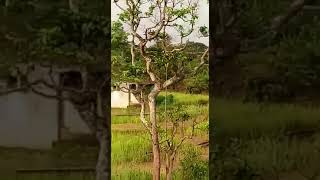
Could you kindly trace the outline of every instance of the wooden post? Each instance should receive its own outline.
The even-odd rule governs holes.
[[[128,90],[128,109],[130,107],[131,103],[131,87],[129,83]]]
[[[62,139],[62,130],[64,127],[65,126],[64,121],[64,113],[65,115],[64,111],[65,107],[64,104],[64,100],[62,99],[58,99],[57,108],[57,112],[58,116],[57,121],[58,141],[61,141]],[[58,97],[62,97],[63,96],[63,92],[61,90],[57,90],[57,93]],[[63,76],[60,75],[59,82],[61,87],[62,84],[63,86]]]

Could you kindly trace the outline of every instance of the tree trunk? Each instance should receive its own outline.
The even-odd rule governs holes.
[[[96,168],[96,180],[111,180],[111,156],[110,158],[111,150],[111,131],[110,122],[111,124],[110,118],[111,120],[110,114],[111,114],[109,106],[110,102],[110,92],[105,93],[105,91],[101,91],[98,96],[97,101],[98,115],[104,118],[98,118],[98,125],[97,136],[100,146],[99,151],[99,155]]]
[[[111,160],[110,156],[111,148],[111,130],[110,125],[111,119],[110,115],[111,113],[108,107],[110,103],[110,99],[109,95],[110,93],[104,91],[96,98],[96,106],[97,110],[96,111],[92,109],[92,100],[93,96],[87,97],[83,95],[81,96],[73,95],[73,100],[74,98],[73,104],[79,113],[81,118],[88,126],[93,134],[95,134],[99,143],[99,153],[96,166],[96,180],[111,180]]]
[[[5,4],[4,13],[5,17],[8,13],[8,9],[12,4],[12,0],[5,0]]]
[[[79,12],[79,0],[69,0],[69,7],[72,12],[77,13]]]
[[[172,158],[172,154],[168,152],[167,151],[166,158],[166,180],[172,180],[173,164],[174,158]]]
[[[153,180],[160,180],[160,171],[161,167],[160,154],[160,148],[159,141],[157,124],[156,113],[156,98],[158,95],[160,91],[157,87],[156,84],[154,88],[148,96],[149,105],[150,117],[150,122],[152,123],[151,132],[152,139],[153,159]]]
[[[104,131],[97,133],[97,137],[99,142],[100,147],[99,148],[99,154],[96,167],[96,180],[111,180],[110,167],[111,163],[109,155],[110,153],[110,141],[109,134],[108,132],[104,130]]]
[[[7,8],[12,5],[12,0],[5,0],[5,7]]]
[[[132,42],[131,47],[131,58],[132,64],[134,67],[135,63],[135,54],[134,47],[135,49],[134,35],[132,40],[131,44]]]

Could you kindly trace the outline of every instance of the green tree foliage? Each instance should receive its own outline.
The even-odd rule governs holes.
[[[93,64],[106,60],[102,58],[105,57],[105,51],[108,47],[108,42],[110,31],[110,22],[106,17],[93,15],[86,13],[80,14],[82,13],[77,14],[67,11],[59,11],[54,21],[48,22],[48,26],[39,30],[37,34],[37,39],[36,44],[37,50],[39,50],[41,54],[46,56],[50,55],[50,57],[55,56],[66,56],[73,60],[79,63],[86,64]],[[74,61],[70,62],[75,63]]]
[[[157,76],[165,81],[166,76],[171,77],[177,72],[178,68],[183,66],[187,68],[185,68],[185,74],[190,74],[194,67],[198,65],[201,53],[204,52],[207,46],[201,43],[191,42],[186,42],[186,44],[182,44],[171,48],[181,48],[184,46],[186,46],[184,50],[180,52],[169,53],[167,54],[163,53],[162,42],[165,41],[170,42],[171,37],[167,34],[168,35],[163,35],[158,38],[154,45],[150,46],[148,49],[154,58],[155,61],[154,66],[155,67]],[[112,65],[113,81],[116,82],[123,81],[142,82],[148,80],[148,76],[146,72],[145,72],[143,59],[139,56],[139,52],[136,52],[137,56],[137,63],[134,65],[131,64],[131,60],[130,47],[128,40],[128,34],[125,30],[121,22],[115,21],[112,25]],[[202,89],[207,90],[208,78],[208,67],[203,67],[203,71],[195,76],[188,76],[186,80],[186,86],[198,87],[198,86]],[[166,74],[166,64],[168,64],[168,73]],[[206,33],[207,28],[203,27],[204,28],[203,33]]]
[[[112,56],[111,58],[112,62],[112,81],[115,83],[128,81],[135,82],[140,82],[145,80],[146,76],[145,72],[143,69],[143,63],[139,60],[135,66],[131,65],[131,61],[130,46],[128,40],[128,35],[129,35],[124,29],[123,24],[119,21],[114,21],[116,22],[112,22],[112,33],[111,44],[112,50],[111,48]],[[138,55],[137,58],[141,58]]]
[[[313,98],[319,87],[319,62],[317,61],[319,54],[318,46],[320,37],[317,33],[319,30],[319,13],[305,9],[302,9],[285,23],[276,29],[272,29],[281,16],[284,17],[291,7],[302,1],[293,2],[288,0],[277,1],[273,0],[269,1],[264,0],[260,1],[252,0],[247,1],[238,1],[237,7],[239,12],[237,20],[230,30],[241,40],[241,49],[244,53],[239,52],[233,60],[227,59],[223,59],[223,61],[234,61],[228,64],[239,67],[239,72],[235,72],[234,76],[242,77],[244,90],[242,95],[247,98],[254,100],[279,101],[285,101],[292,100],[304,94]],[[238,79],[237,82],[230,81],[224,82],[225,86],[231,89],[224,89],[223,92],[228,92],[232,90],[233,84],[238,85]],[[305,1],[305,5],[314,5],[315,1]],[[222,71],[228,72],[228,66],[222,67],[224,63],[221,66]],[[221,71],[221,78],[229,75]],[[229,12],[225,11],[223,15],[227,16]],[[301,94],[302,87],[305,91]]]
[[[247,54],[245,56],[241,56],[240,59],[246,71],[247,85],[256,81],[256,86],[247,86],[247,95],[251,97],[250,93],[254,91],[261,94],[261,96],[269,96],[267,100],[274,100],[278,99],[286,100],[293,97],[298,97],[304,93],[311,93],[317,91],[320,81],[320,65],[318,60],[320,51],[318,49],[320,37],[317,33],[319,30],[319,21],[316,19],[302,26],[292,25],[298,23],[296,22],[290,24],[293,29],[287,30],[287,33],[283,34],[279,42],[259,52]],[[300,89],[306,89],[302,94]],[[261,85],[258,88],[259,81]]]

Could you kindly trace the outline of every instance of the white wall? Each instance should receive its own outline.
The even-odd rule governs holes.
[[[65,122],[65,126],[69,128],[69,130],[73,133],[90,133],[90,129],[87,126],[84,121],[82,121],[80,116],[79,114],[70,102],[65,102],[65,111],[64,109],[65,114],[64,118]]]
[[[15,93],[5,96],[0,97],[0,146],[34,148],[50,148],[53,141],[57,140],[57,101],[53,99],[47,99],[33,93],[29,93],[27,94],[18,92],[20,93]],[[70,103],[66,103],[65,110],[65,124],[72,132],[81,133],[88,133],[89,131],[88,127],[84,123],[79,116],[78,112],[74,109]]]
[[[57,103],[53,100],[43,98],[36,95],[32,93],[25,94],[21,93],[15,93],[7,96],[0,97],[0,146],[18,147],[35,148],[50,148],[52,141],[57,139],[57,110],[56,112]]]

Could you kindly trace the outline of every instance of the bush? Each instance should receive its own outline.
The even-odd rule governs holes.
[[[164,105],[165,103],[165,99],[166,97],[162,95],[160,95],[158,96],[156,101],[157,105]],[[167,100],[167,105],[172,104],[173,104],[175,100],[174,101],[174,96],[171,94],[170,93],[167,97],[166,102]]]
[[[286,101],[293,97],[293,92],[290,91],[288,87],[285,83],[275,79],[269,78],[253,78],[246,81],[246,86],[245,101],[269,102],[273,102]]]
[[[208,174],[209,176],[208,169],[208,163],[200,158],[200,153],[197,149],[192,147],[188,147],[184,153],[184,157],[181,161],[181,165],[182,169],[183,179],[187,180],[191,180],[195,179],[202,180],[208,179]]]
[[[204,121],[206,122],[202,122],[198,124],[197,124],[195,128],[201,130],[199,131],[209,132],[209,121]]]

